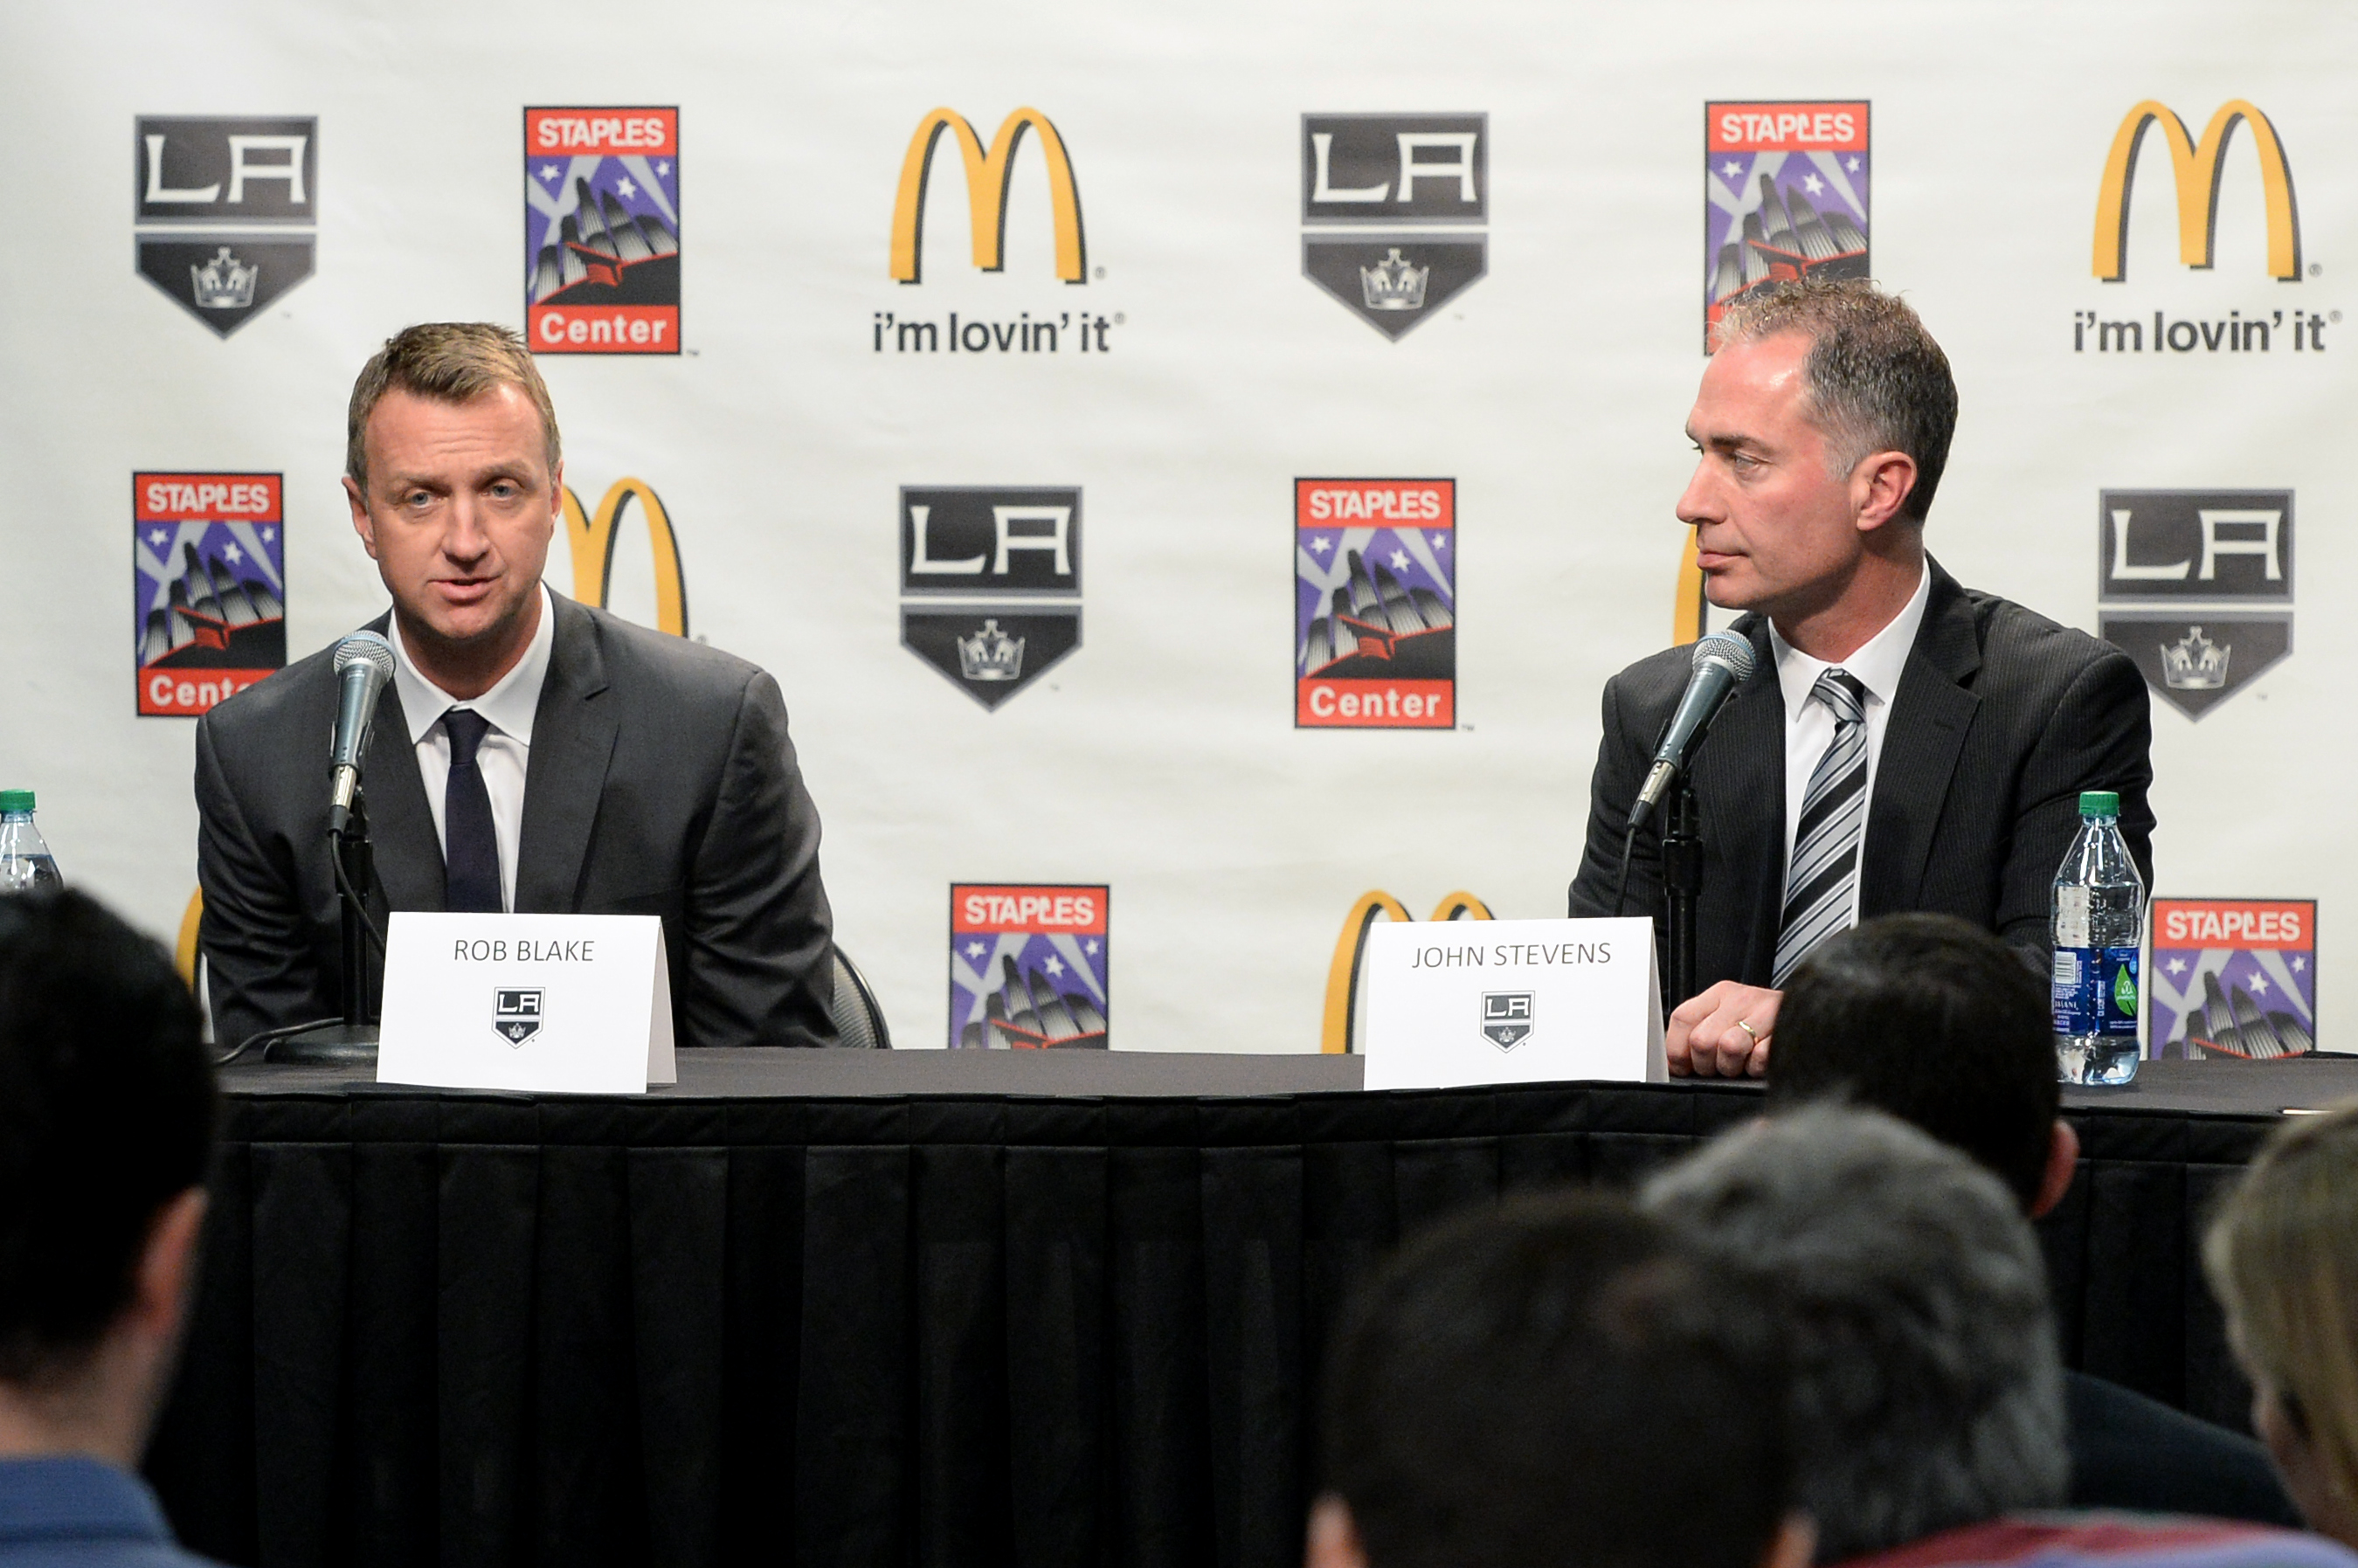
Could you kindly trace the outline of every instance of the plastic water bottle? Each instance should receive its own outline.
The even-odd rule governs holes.
[[[32,790],[0,790],[0,893],[28,892],[59,888],[63,885],[58,868],[34,821],[35,794]]]
[[[2091,791],[2080,795],[2081,827],[2052,883],[2050,914],[2053,948],[2052,1007],[2060,1078],[2068,1084],[2125,1085],[2135,1079],[2139,1061],[2140,962],[2146,890],[2119,828],[2119,798],[2116,793]]]

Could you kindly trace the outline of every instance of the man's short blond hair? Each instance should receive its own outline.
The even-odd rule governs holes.
[[[1812,423],[1829,438],[1831,465],[1839,478],[1873,452],[1897,449],[1915,460],[1918,479],[1899,514],[1920,523],[1925,518],[1944,468],[1959,407],[1955,384],[1945,355],[1909,305],[1866,280],[1803,279],[1766,288],[1729,308],[1714,330],[1713,347],[1754,343],[1782,332],[1798,332],[1812,341],[1804,372]]]
[[[484,322],[443,322],[411,325],[389,339],[363,368],[354,384],[348,411],[347,473],[365,496],[368,483],[364,431],[374,409],[387,391],[399,390],[438,402],[463,404],[505,384],[520,388],[537,409],[544,427],[546,463],[553,480],[562,458],[558,426],[547,389],[522,337],[509,328]]]

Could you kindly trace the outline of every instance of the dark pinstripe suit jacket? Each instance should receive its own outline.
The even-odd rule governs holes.
[[[2077,795],[2089,788],[2119,792],[2124,836],[2150,889],[2149,701],[2141,675],[2124,652],[2002,599],[1963,588],[1934,562],[1926,612],[1886,726],[1868,816],[1860,893],[1861,918],[1908,910],[1953,914],[2043,955],[2049,944],[2049,887],[2077,829]],[[1730,629],[1751,639],[1758,659],[1692,759],[1706,863],[1699,903],[1698,980],[1769,985],[1783,891],[1785,802],[1783,708],[1766,619],[1747,613]],[[1570,894],[1574,915],[1609,915],[1629,808],[1690,673],[1691,649],[1677,646],[1636,663],[1607,682],[1585,857]],[[1629,877],[1628,911],[1662,917],[1658,817],[1639,833]]]

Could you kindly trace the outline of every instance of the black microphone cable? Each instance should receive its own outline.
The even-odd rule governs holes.
[[[258,1047],[266,1053],[267,1046],[279,1041],[318,1028],[342,1023],[344,1020],[338,1015],[283,1026],[256,1033],[225,1053],[212,1057],[212,1063],[216,1068],[229,1065]]]
[[[337,886],[357,912],[380,957],[386,956],[386,936],[367,909],[365,902],[352,886],[340,852],[335,831],[330,829],[330,854]]]
[[[1622,917],[1626,913],[1626,897],[1630,873],[1635,840],[1639,827],[1633,823],[1627,830],[1621,854],[1618,877],[1613,908],[1615,917]]]

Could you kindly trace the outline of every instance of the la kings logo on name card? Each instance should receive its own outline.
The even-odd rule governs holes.
[[[1531,991],[1485,992],[1482,997],[1482,1033],[1502,1051],[1510,1050],[1531,1035],[1535,993]]]
[[[544,1012],[545,991],[538,988],[499,989],[494,992],[493,1029],[513,1047],[518,1047],[541,1033],[545,1022]]]
[[[989,710],[994,709],[1039,678],[1081,643],[1081,492],[1079,487],[903,487],[899,507],[903,643]]]
[[[1397,341],[1486,274],[1488,166],[1487,114],[1305,114],[1300,125],[1304,276],[1385,336]]]
[[[2292,491],[2109,490],[2100,492],[2100,634],[2133,657],[2155,695],[2195,720],[2291,653],[2295,502]]]
[[[679,353],[681,284],[679,113],[676,107],[634,108],[527,108],[525,112],[525,217],[527,341],[538,354]]]
[[[224,339],[313,273],[315,264],[318,199],[318,118],[139,116],[135,134],[136,267],[143,276]]]

